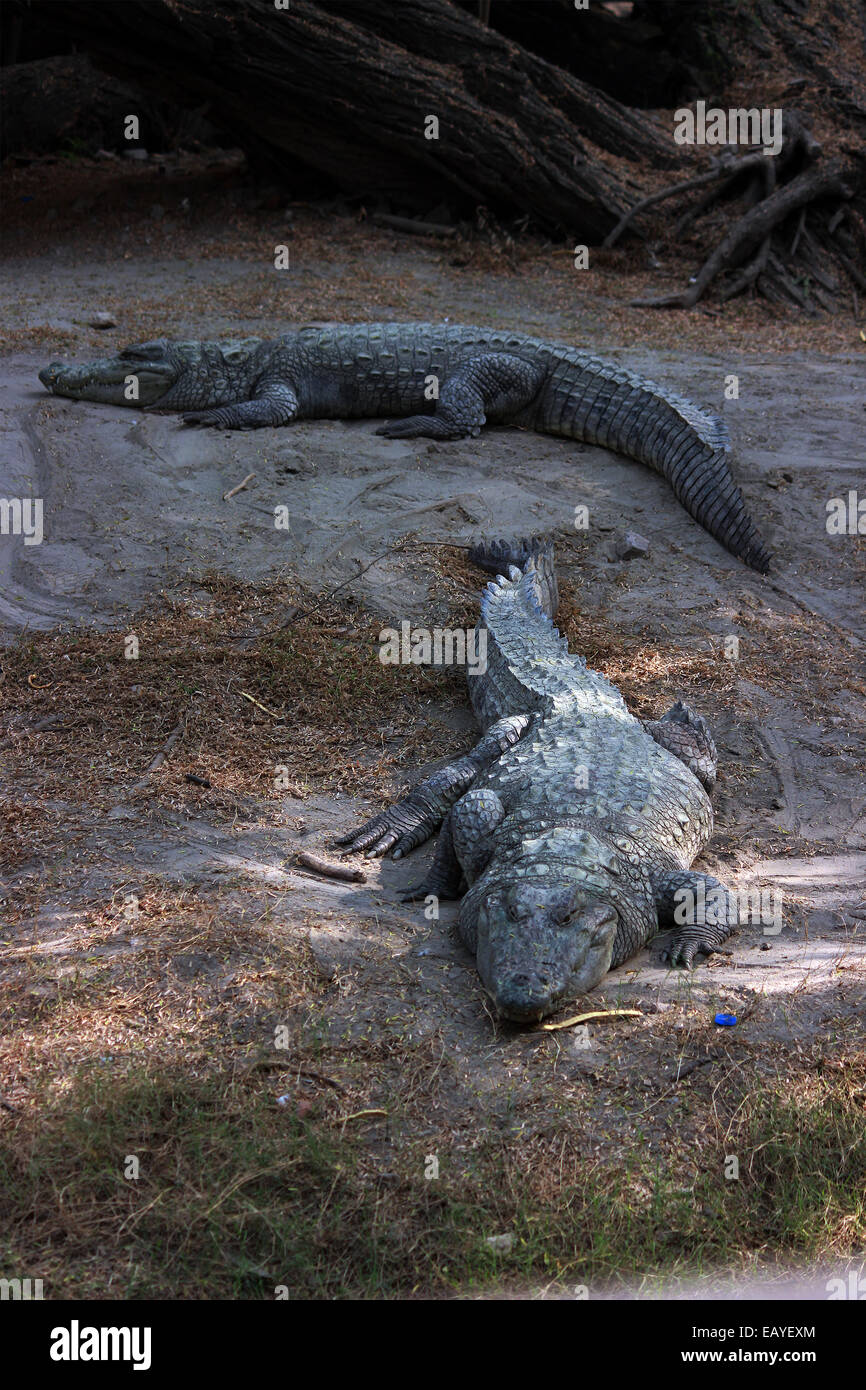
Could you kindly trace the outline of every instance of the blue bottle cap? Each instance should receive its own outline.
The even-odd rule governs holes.
[[[719,1013],[715,1015],[714,1023],[719,1026],[730,1027],[735,1026],[737,1022],[736,1016],[732,1014]]]

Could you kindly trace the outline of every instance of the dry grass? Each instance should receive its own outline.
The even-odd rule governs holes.
[[[281,1285],[295,1297],[439,1295],[482,1288],[505,1277],[565,1286],[634,1280],[661,1271],[682,1275],[748,1269],[757,1261],[799,1262],[851,1255],[866,1239],[863,1063],[839,1057],[830,1070],[816,1056],[745,1086],[698,1079],[687,1090],[689,1143],[680,1117],[658,1132],[635,1115],[634,1097],[608,1094],[607,1106],[629,1113],[633,1143],[602,1154],[582,1113],[598,1102],[590,1087],[568,1108],[550,1085],[538,1085],[533,1111],[547,1114],[544,1126],[531,1127],[519,1106],[506,1124],[412,1127],[413,1096],[435,1093],[435,1078],[448,1068],[435,1045],[405,1049],[382,1078],[382,1057],[358,1047],[306,1057],[300,1052],[266,1068],[237,1067],[216,1075],[212,1063],[166,1066],[156,1059],[108,1059],[39,1097],[38,1117],[7,1119],[0,1140],[0,1180],[4,1193],[3,1268],[44,1278],[49,1295],[176,1298],[271,1297]],[[726,1182],[723,1165],[731,1153],[739,1158],[740,1178]],[[507,1252],[490,1248],[490,1236],[511,1236]],[[358,1113],[387,1108],[389,1120]]]
[[[349,605],[306,598],[291,581],[250,586],[207,575],[197,583],[213,596],[205,617],[198,602],[166,601],[153,613],[138,615],[123,632],[69,632],[22,640],[4,655],[2,693],[8,759],[21,799],[37,791],[42,802],[55,797],[107,808],[124,795],[134,800],[158,783],[165,804],[181,809],[194,794],[197,809],[233,814],[240,796],[279,797],[275,767],[285,766],[290,786],[339,789],[354,785],[362,774],[371,790],[385,790],[395,763],[419,761],[434,754],[433,733],[424,723],[423,708],[429,700],[463,702],[459,676],[415,666],[400,672],[400,698],[396,700],[394,670],[376,659],[381,622]],[[173,731],[180,727],[182,752],[159,768],[157,782],[138,785]],[[211,788],[190,788],[184,780],[189,773],[211,782]],[[46,813],[31,805],[26,814],[35,826]],[[138,657],[127,659],[131,637],[138,642]],[[20,839],[29,839],[27,824],[20,825]],[[313,612],[307,619],[299,607],[304,603]]]
[[[791,609],[783,614],[764,600],[747,607],[745,595],[738,611],[725,615],[724,632],[708,630],[703,612],[693,633],[682,631],[684,620],[679,614],[680,634],[668,634],[661,617],[644,634],[614,628],[606,618],[580,605],[580,591],[563,584],[557,622],[573,650],[580,651],[590,665],[602,671],[621,690],[633,712],[642,717],[658,717],[682,692],[694,692],[695,702],[707,716],[724,705],[746,715],[754,712],[753,697],[741,689],[743,679],[771,694],[783,694],[805,713],[813,715],[826,711],[828,696],[845,690],[862,698],[866,693],[866,664],[839,642],[834,630],[816,614]],[[737,660],[726,657],[724,638],[733,634],[740,640]]]

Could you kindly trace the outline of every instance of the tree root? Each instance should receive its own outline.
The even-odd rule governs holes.
[[[766,267],[771,245],[771,237],[766,237],[755,256],[734,280],[729,283],[720,295],[721,302],[725,302],[739,294],[762,275]]]
[[[698,302],[714,279],[725,270],[735,268],[758,247],[757,261],[760,256],[763,244],[790,214],[804,208],[811,203],[830,197],[847,199],[853,196],[853,191],[844,181],[842,165],[835,163],[823,170],[819,168],[809,169],[797,175],[785,185],[772,191],[732,226],[695,276],[687,290],[658,298],[632,300],[633,306],[691,308]],[[788,278],[781,264],[777,262],[785,282],[784,287],[794,300],[806,306],[802,295]],[[740,276],[740,290],[761,277],[760,270],[751,275],[752,266]]]
[[[866,288],[852,235],[841,225],[847,214],[856,231],[859,224],[851,202],[859,175],[840,161],[821,165],[822,147],[798,112],[788,110],[783,117],[783,146],[775,158],[756,150],[738,159],[726,152],[709,171],[644,198],[625,213],[603,243],[612,247],[633,219],[648,208],[693,189],[709,185],[709,190],[677,220],[673,234],[679,238],[693,223],[730,194],[735,185],[740,185],[740,213],[684,290],[659,297],[634,299],[631,304],[641,307],[693,308],[719,276],[741,268],[721,289],[720,302],[726,302],[751,287],[773,299],[794,303],[813,312],[812,299],[828,308],[827,294],[839,293],[840,283],[824,268],[829,260],[837,271],[845,271],[859,288]],[[822,220],[827,236],[818,239],[806,228],[810,207],[828,199],[843,200],[843,205]],[[792,261],[803,267],[812,285],[811,294],[804,294],[790,271]],[[795,225],[784,231],[786,245],[782,243],[783,224],[795,218]]]
[[[783,297],[786,296],[800,307],[807,313],[814,315],[815,309],[804,292],[799,287],[791,277],[778,257],[774,253],[770,253],[767,275],[782,293]]]
[[[762,242],[756,255],[745,268],[726,288],[721,296],[722,303],[740,293],[751,284],[755,282],[765,269],[771,246],[772,237],[768,234]],[[765,196],[769,196],[775,187],[776,177],[775,166],[765,157],[761,178]]]
[[[634,218],[647,209],[663,201],[699,187],[725,180],[725,186],[749,168],[756,168],[767,159],[761,154],[752,154],[732,163],[730,156],[722,156],[716,167],[702,174],[676,184],[648,196],[636,204],[624,214],[602,243],[604,249],[613,247]],[[715,198],[718,190],[714,190],[712,195],[707,201],[707,207]]]

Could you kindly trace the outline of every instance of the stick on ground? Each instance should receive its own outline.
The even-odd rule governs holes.
[[[298,863],[311,870],[325,876],[345,881],[356,882],[367,882],[367,877],[365,871],[359,868],[333,861],[327,860],[308,851],[299,851],[296,857]]]

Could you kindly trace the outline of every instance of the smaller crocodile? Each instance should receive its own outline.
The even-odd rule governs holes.
[[[337,842],[347,851],[401,857],[442,828],[429,874],[406,898],[462,897],[457,927],[500,1014],[519,1023],[537,1020],[597,985],[609,969],[625,962],[661,930],[676,928],[665,958],[689,967],[697,954],[717,951],[739,920],[735,895],[715,878],[690,868],[712,834],[713,816],[709,794],[716,779],[716,749],[705,720],[678,701],[659,721],[642,722],[629,713],[619,691],[572,652],[552,622],[559,600],[551,544],[537,541],[483,544],[469,553],[484,568],[498,575],[482,594],[480,626],[487,627],[487,670],[469,678],[470,699],[484,734],[471,752],[433,774],[396,804]]]
[[[246,429],[286,425],[297,419],[402,416],[383,425],[377,433],[392,438],[460,439],[477,435],[485,423],[506,424],[604,446],[645,464],[664,476],[687,511],[729,551],[763,574],[769,567],[769,555],[751,520],[728,463],[729,441],[722,420],[663,386],[581,350],[516,333],[453,324],[369,323],[304,326],[269,340],[251,338],[224,343],[159,339],[126,348],[116,356],[77,366],[54,362],[38,374],[50,392],[75,399],[182,413],[185,425]]]

